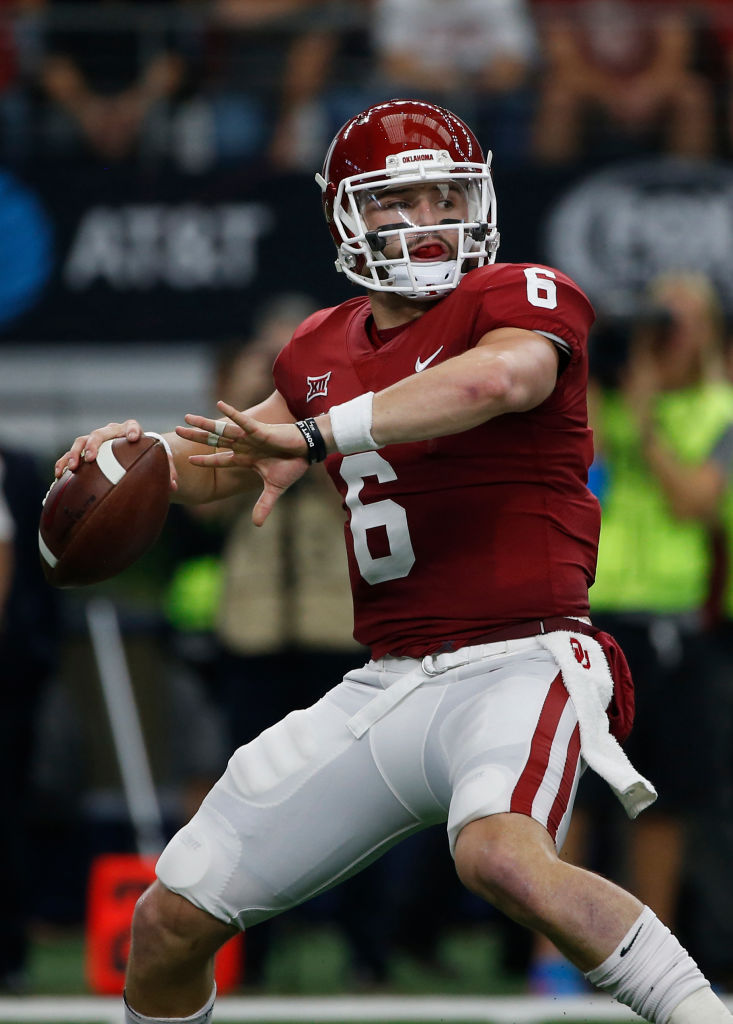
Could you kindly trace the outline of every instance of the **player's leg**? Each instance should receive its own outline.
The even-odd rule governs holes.
[[[607,957],[643,910],[642,903],[607,880],[563,861],[557,856],[555,845],[542,825],[524,814],[504,813],[474,821],[465,826],[458,837],[455,850],[456,868],[463,884],[517,921],[546,935],[582,970],[589,971]]]
[[[369,737],[357,740],[346,724],[353,714],[394,682],[389,672],[366,669],[351,675],[312,708],[294,712],[233,754],[226,771],[193,818],[169,843],[157,864],[158,882],[136,907],[127,994],[129,1024],[179,1020],[207,1024],[213,1008],[212,955],[236,929],[247,929],[320,893],[361,869],[401,838],[446,815],[447,806],[438,804],[425,780],[419,756],[399,780],[403,796],[398,797],[382,762],[377,763]],[[427,693],[400,732],[401,748],[411,742],[411,730],[425,733],[440,695]],[[420,734],[413,742],[420,749]]]
[[[660,1024],[714,1024],[733,1020],[689,955],[649,908],[609,880],[559,860],[553,840],[541,824],[522,814],[506,813],[472,821],[460,831],[455,848],[456,868],[465,886],[521,923],[546,935],[592,982],[632,1008],[646,1020]]]
[[[462,682],[453,690],[455,706],[445,711],[441,735],[450,766],[451,790],[448,830],[459,876],[467,887],[521,923],[546,935],[595,984],[656,1024],[705,1024],[733,1020],[685,950],[647,906],[608,880],[560,860],[557,853],[568,825],[582,762],[577,713],[552,657],[527,641],[517,641],[497,663],[490,659],[461,669]],[[470,672],[484,673],[484,689],[469,700]]]
[[[170,891],[156,881],[139,900],[135,910],[125,992],[127,1019],[135,1024],[148,1018],[175,1017],[193,1019],[194,1024],[205,1024],[210,1018],[213,1005],[213,958],[217,949],[238,931],[196,907],[183,897]]]

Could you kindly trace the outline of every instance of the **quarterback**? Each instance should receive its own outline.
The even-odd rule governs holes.
[[[252,519],[262,526],[280,493],[321,460],[343,499],[356,637],[371,650],[371,660],[338,680],[324,680],[324,696],[240,747],[192,820],[172,839],[158,861],[157,880],[136,905],[125,997],[128,1024],[210,1021],[214,1007],[213,954],[230,936],[318,894],[357,871],[402,838],[428,825],[443,821],[459,877],[468,888],[516,920],[547,935],[593,984],[658,1024],[712,1024],[733,1019],[688,954],[652,911],[614,883],[558,859],[581,771],[594,770],[608,782],[632,818],[656,799],[655,787],[635,770],[620,746],[632,725],[633,691],[624,656],[612,637],[591,625],[588,596],[595,568],[600,512],[585,483],[593,449],[586,416],[587,336],[594,312],[580,289],[557,268],[494,263],[499,240],[490,163],[470,129],[451,112],[429,103],[397,99],[373,106],[349,121],[334,138],[318,181],[341,272],[368,292],[307,318],[275,362],[273,394],[245,412],[219,402],[220,419],[191,414],[168,437],[173,500],[199,504],[240,490],[253,469],[263,481]],[[130,419],[79,436],[57,464],[57,473],[94,458],[104,439],[140,436],[141,426]]]

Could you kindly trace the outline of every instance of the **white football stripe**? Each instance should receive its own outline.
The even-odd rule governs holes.
[[[100,445],[97,456],[97,464],[100,470],[113,485],[117,484],[125,474],[126,470],[117,459],[112,450],[113,440],[107,440]]]
[[[162,444],[167,454],[171,458],[173,458],[172,450],[168,441],[164,435],[151,431],[145,431],[143,436],[154,438]]]
[[[39,550],[42,557],[51,568],[55,567],[58,561],[46,544],[41,535],[39,530],[38,540]]]

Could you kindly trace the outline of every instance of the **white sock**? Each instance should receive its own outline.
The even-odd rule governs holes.
[[[591,983],[614,996],[618,1001],[630,1007],[645,1020],[657,1024],[693,1024],[707,1024],[708,1018],[694,1015],[672,1017],[673,1013],[683,1009],[684,1002],[700,990],[706,990],[715,1001],[708,982],[693,960],[666,926],[660,921],[649,907],[645,907],[641,914],[623,938],[614,952],[600,965],[585,975]],[[710,1023],[731,1019],[730,1015],[722,1017],[709,1017]]]
[[[177,1017],[153,1018],[140,1014],[129,1006],[125,995],[123,993],[125,1024],[209,1024],[212,1018],[214,1004],[216,996],[216,986],[215,984],[212,993],[207,1003],[198,1012],[186,1017]]]
[[[710,988],[703,988],[684,999],[674,1010],[669,1019],[669,1024],[724,1024],[733,1020],[733,1016],[722,1002]]]

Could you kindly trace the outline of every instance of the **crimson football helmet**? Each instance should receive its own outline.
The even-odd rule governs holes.
[[[412,100],[392,100],[376,104],[349,120],[336,135],[326,155],[323,172],[315,177],[321,188],[325,215],[338,251],[336,267],[352,281],[373,290],[392,292],[414,299],[434,299],[455,288],[468,270],[494,261],[499,242],[496,220],[496,200],[490,171],[491,153],[485,158],[475,135],[462,120],[446,109],[431,103]],[[425,190],[434,192],[427,206],[434,215],[435,223],[425,223],[425,212],[418,214],[412,198]],[[364,216],[372,220],[371,231]]]

